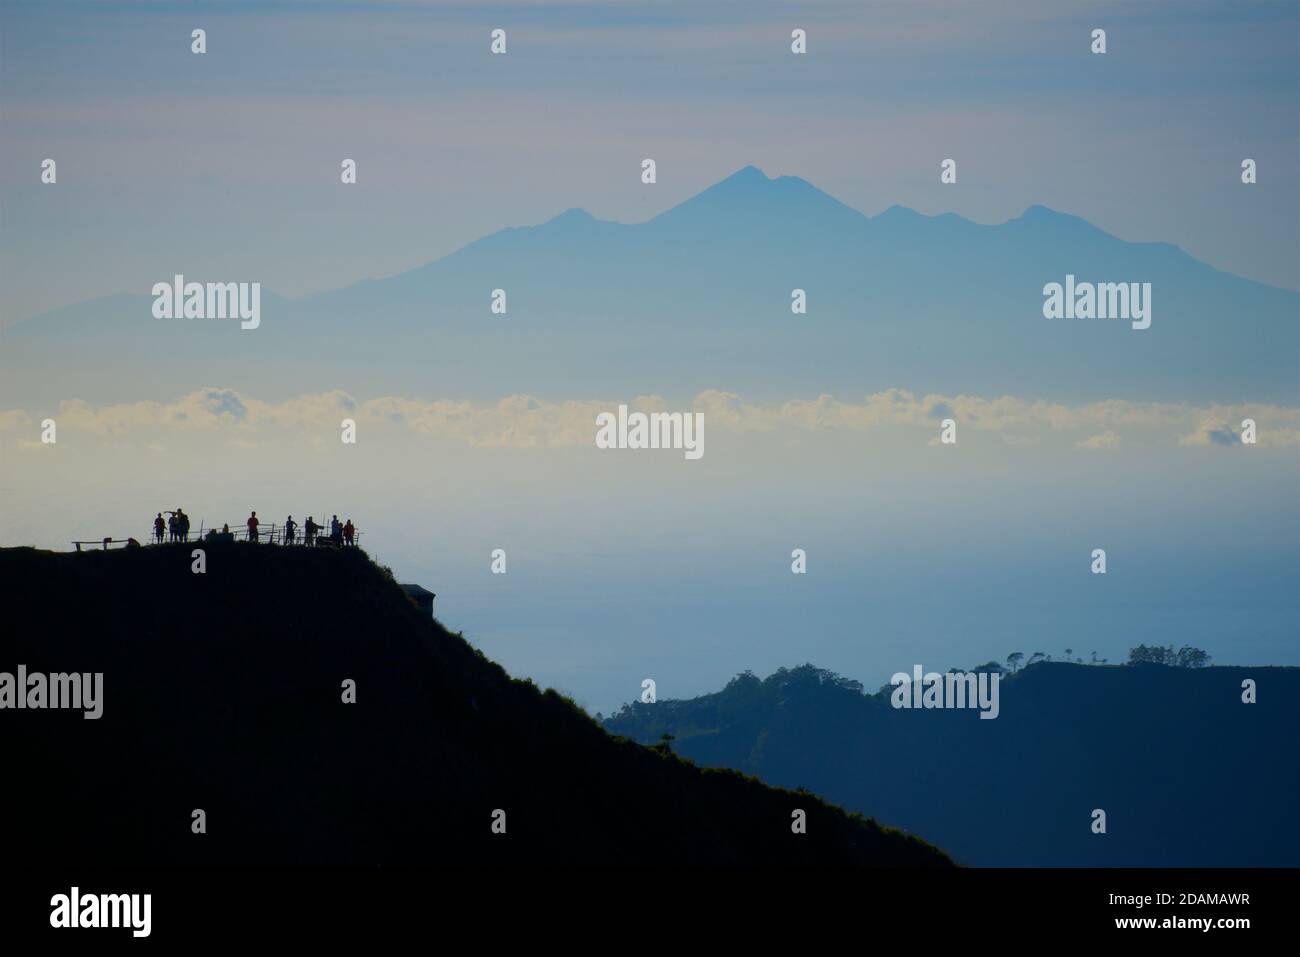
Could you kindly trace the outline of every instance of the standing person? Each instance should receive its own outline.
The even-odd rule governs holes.
[[[337,515],[333,515],[330,524],[330,539],[336,544],[341,544],[342,538],[342,528],[340,523],[337,518]]]
[[[178,537],[176,513],[170,512],[167,522],[168,528],[168,538],[169,542],[176,542]]]
[[[297,527],[292,518],[292,515],[289,515],[284,526],[284,545],[294,545],[295,533]]]
[[[353,545],[353,543],[355,528],[350,518],[349,518],[343,527],[343,533],[344,543],[349,546]]]
[[[178,506],[177,515],[178,529],[181,542],[187,542],[190,525],[189,517]]]
[[[256,516],[256,512],[252,511],[249,518],[246,523],[248,531],[248,541],[256,543],[258,540],[258,528],[260,523]]]
[[[166,527],[166,523],[162,516],[162,512],[158,512],[153,524],[155,543],[162,544],[164,540],[164,534]]]
[[[305,545],[309,547],[314,545],[318,527],[314,522],[313,517],[309,515],[304,525],[305,541]]]

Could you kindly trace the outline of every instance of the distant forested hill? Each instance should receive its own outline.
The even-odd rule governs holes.
[[[1176,668],[1157,665],[1092,666],[1040,662],[1002,680],[999,718],[981,721],[975,711],[894,709],[887,693],[864,694],[860,685],[811,666],[779,671],[763,681],[746,672],[720,692],[691,700],[629,705],[604,723],[610,731],[647,742],[671,733],[675,751],[705,766],[736,768],[777,786],[807,788],[843,806],[897,824],[946,848],[959,863],[974,865],[1300,866],[1300,744],[1300,669],[1275,667]],[[1106,811],[1107,833],[1095,835],[1090,828],[1094,809]],[[1257,682],[1258,703],[1242,703],[1242,681]]]

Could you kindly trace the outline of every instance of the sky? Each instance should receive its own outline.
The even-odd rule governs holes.
[[[1300,288],[1300,206],[1291,174],[1300,140],[1300,59],[1294,55],[1300,12],[1294,3],[900,3],[876,3],[200,3],[0,3],[0,283],[0,326],[92,297],[145,289],[181,255],[194,272],[274,274],[280,295],[295,297],[413,268],[498,229],[543,221],[572,206],[618,221],[641,222],[748,164],[804,178],[866,214],[900,203],[927,213],[954,212],[985,224],[1006,221],[1036,202],[1077,214],[1126,240],[1171,242],[1219,269],[1292,289]],[[1245,156],[1257,160],[1260,182],[1243,189],[1238,167]],[[640,161],[655,157],[660,178],[652,190],[639,183]],[[956,187],[939,186],[938,165],[947,157],[959,163]],[[342,159],[358,162],[357,188],[337,188]],[[57,189],[39,183],[40,163],[48,156],[58,163]],[[808,31],[809,54],[790,54],[790,30]],[[507,30],[507,55],[490,55],[489,32]],[[1107,29],[1108,53],[1089,53],[1092,28]],[[208,53],[190,53],[190,31],[207,30]]]
[[[1300,198],[1292,175],[1300,139],[1300,7],[1293,3],[715,2],[687,3],[10,3],[0,3],[0,328],[100,295],[145,294],[161,276],[277,277],[271,292],[295,298],[418,267],[499,229],[542,222],[573,206],[617,222],[642,222],[746,166],[801,177],[867,215],[898,205],[998,224],[1042,203],[1133,242],[1170,242],[1221,271],[1300,290]],[[438,393],[346,395],[328,381],[310,395],[274,396],[274,361],[261,388],[206,381],[178,391],[140,379],[122,400],[76,394],[0,405],[0,543],[66,548],[73,538],[145,534],[155,511],[180,505],[207,526],[258,515],[356,518],[376,559],[438,593],[436,615],[510,669],[605,713],[636,697],[650,676],[664,698],[709,693],[737,673],[814,662],[876,687],[900,669],[970,666],[1017,651],[1121,660],[1136,643],[1195,644],[1229,664],[1300,664],[1300,408],[1246,402],[1138,402],[1128,393],[1093,402],[999,394],[881,392],[831,398],[815,380],[799,393],[755,398],[715,388],[690,400],[708,422],[703,459],[593,448],[594,395],[474,397]],[[355,416],[363,437],[351,457],[337,439],[340,413]],[[956,447],[938,445],[938,419],[951,412],[963,425]],[[1256,447],[1233,440],[1243,417],[1266,423]],[[46,412],[58,419],[58,443],[37,440]],[[491,29],[507,30],[507,55],[489,53]],[[1089,53],[1092,28],[1107,29],[1108,53]],[[1091,574],[1092,549],[1108,549],[1109,573]],[[808,551],[808,574],[790,574],[792,549]],[[808,54],[790,54],[793,28],[808,31]],[[338,183],[343,159],[357,161],[357,185]],[[1258,184],[1239,182],[1244,157],[1258,162]],[[939,184],[943,159],[957,160],[957,184]],[[193,28],[207,30],[207,54],[189,52]],[[490,574],[494,548],[508,552],[508,574]],[[57,160],[57,185],[39,182],[44,158]],[[641,183],[643,158],[656,159],[658,182]],[[671,410],[655,393],[634,401]]]

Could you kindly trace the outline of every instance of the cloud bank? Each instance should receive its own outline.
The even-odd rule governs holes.
[[[0,434],[18,437],[27,446],[44,418],[54,418],[60,433],[86,433],[118,441],[132,439],[153,440],[172,433],[200,433],[240,445],[297,434],[317,437],[339,429],[343,419],[353,419],[361,429],[454,439],[479,447],[543,448],[592,447],[598,415],[626,402],[635,411],[686,411],[657,396],[549,401],[526,395],[509,395],[494,403],[386,396],[362,400],[338,389],[269,403],[227,388],[205,387],[168,402],[145,401],[97,406],[83,400],[63,400],[55,410],[19,409],[0,410]],[[710,389],[696,395],[688,410],[703,413],[710,433],[819,432],[868,433],[885,430],[916,430],[931,439],[943,418],[956,420],[961,434],[999,433],[1006,446],[1031,446],[1053,434],[1084,450],[1107,450],[1122,446],[1238,447],[1243,418],[1256,420],[1259,447],[1300,446],[1300,408],[1258,404],[1200,406],[1108,400],[1074,406],[1012,397],[919,395],[893,388],[853,400],[840,400],[829,395],[771,403],[748,402],[734,393]]]

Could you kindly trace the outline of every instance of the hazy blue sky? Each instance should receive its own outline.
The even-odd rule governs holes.
[[[701,2],[444,3],[0,3],[0,240],[1,324],[93,296],[144,289],[181,259],[192,272],[275,277],[274,291],[293,296],[414,267],[498,228],[542,221],[573,205],[624,222],[645,219],[751,162],[771,174],[797,174],[868,214],[898,202],[926,212],[954,211],[981,222],[1005,221],[1035,202],[1075,213],[1126,239],[1171,241],[1216,267],[1297,289],[1299,203],[1294,182],[1300,83],[1296,3],[894,2]],[[357,189],[340,188],[338,163],[347,156],[360,164]],[[940,187],[937,164],[947,156],[958,160],[958,185]],[[1259,162],[1259,184],[1243,188],[1237,166],[1247,155]],[[490,56],[488,34],[495,26],[508,30],[508,55]],[[39,184],[39,163],[48,156],[59,162],[57,188]],[[659,162],[659,184],[642,186],[638,163],[648,155]],[[809,31],[809,54],[792,56],[788,36],[795,26]],[[1095,57],[1087,48],[1092,27],[1107,29],[1109,53]],[[190,30],[207,30],[208,54],[190,54]]]
[[[896,204],[1001,223],[1037,203],[1077,215],[1126,240],[1171,242],[1222,271],[1300,289],[1300,199],[1293,172],[1300,149],[1300,7],[1296,3],[700,2],[674,3],[0,3],[0,326],[81,300],[127,291],[142,297],[163,276],[252,281],[292,298],[414,268],[500,228],[542,222],[575,205],[606,219],[642,222],[749,164],[803,178],[868,215]],[[882,381],[872,395],[835,395],[814,373],[789,394],[694,396],[708,421],[705,458],[595,451],[593,416],[611,394],[461,396],[428,386],[391,395],[385,361],[362,362],[373,390],[344,397],[323,373],[317,395],[276,392],[277,363],[305,355],[260,354],[265,338],[238,339],[255,382],[200,381],[178,389],[131,375],[124,395],[91,395],[69,374],[67,394],[0,404],[0,543],[66,547],[70,539],[145,533],[154,512],[179,504],[208,526],[258,513],[355,517],[379,560],[438,592],[438,615],[508,667],[604,711],[639,694],[641,678],[655,677],[662,698],[707,693],[739,671],[815,662],[876,686],[898,670],[968,666],[1017,651],[1120,658],[1136,643],[1196,643],[1224,663],[1300,664],[1300,499],[1297,495],[1300,408],[1189,392],[1168,403],[1138,402],[1141,381],[1094,401],[1008,393],[1002,381],[970,394],[903,395],[915,382]],[[957,448],[936,448],[937,411],[952,408],[963,429]],[[356,414],[365,438],[353,448],[338,443],[339,413]],[[1245,415],[1262,422],[1260,445],[1248,449],[1230,439]],[[790,575],[790,549],[809,549],[809,575]],[[1088,573],[1092,548],[1109,549],[1107,577]],[[44,414],[59,419],[57,445],[37,441]],[[508,549],[509,575],[489,574],[489,553]],[[509,53],[489,55],[489,31],[507,29]],[[790,54],[790,30],[807,29],[809,54]],[[1258,185],[1239,183],[1242,158],[1259,162]],[[958,184],[939,185],[939,162],[957,160]],[[1088,52],[1093,27],[1107,29],[1109,53]],[[358,185],[338,183],[343,158],[357,160]],[[58,185],[39,183],[43,158],[57,159]],[[657,159],[658,184],[640,183],[642,158]],[[207,30],[207,54],[189,52],[193,28]],[[1222,367],[1251,370],[1242,347]],[[155,338],[139,354],[167,362]]]
[[[1300,496],[1300,410],[1248,409],[1283,439],[1251,448],[1208,440],[1203,409],[1102,404],[1077,408],[982,407],[955,447],[936,446],[936,425],[922,409],[824,416],[741,406],[732,419],[706,400],[706,455],[690,463],[678,452],[597,451],[590,442],[590,415],[540,403],[533,425],[500,408],[480,422],[455,405],[424,418],[412,407],[400,423],[384,413],[389,403],[354,407],[363,438],[355,447],[342,446],[327,398],[269,406],[247,399],[243,418],[230,416],[231,397],[197,395],[172,407],[71,405],[58,410],[58,446],[15,440],[36,430],[0,423],[6,466],[0,477],[0,542],[63,548],[75,537],[145,535],[154,512],[181,504],[197,523],[238,525],[253,508],[266,522],[336,513],[361,524],[364,546],[399,576],[437,591],[436,614],[512,672],[569,692],[590,709],[607,711],[639,695],[642,678],[655,678],[663,698],[707,693],[746,668],[761,673],[809,661],[878,687],[899,669],[969,666],[1018,651],[1122,660],[1136,644],[1197,644],[1225,664],[1300,664]],[[807,575],[789,572],[793,548],[808,552]],[[1107,575],[1091,574],[1091,551],[1107,549]],[[490,574],[491,551],[507,551],[507,574]],[[978,411],[948,397],[964,423]],[[1231,423],[1243,410],[1222,408],[1216,414]]]

